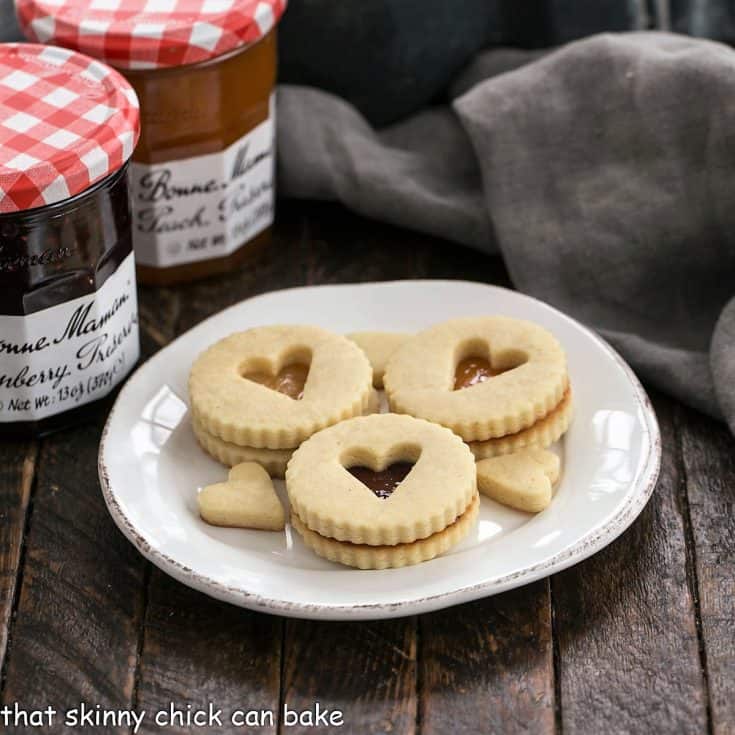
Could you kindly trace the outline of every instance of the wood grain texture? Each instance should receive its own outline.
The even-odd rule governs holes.
[[[398,620],[363,623],[316,623],[304,621],[287,621],[283,653],[283,702],[294,710],[306,710],[318,701],[329,709],[338,708],[343,710],[345,724],[340,731],[358,735],[387,732],[399,735],[413,733],[416,726],[416,619],[403,618]],[[305,278],[309,285],[389,280],[413,277],[416,271],[416,254],[429,238],[371,221],[356,218],[335,205],[321,204],[311,206],[304,220],[303,238],[306,260]],[[336,665],[314,665],[331,652],[338,652]],[[314,732],[306,727],[286,727],[282,720],[281,732],[305,733]]]
[[[659,399],[655,402],[663,437],[663,466],[657,488],[642,515],[621,538],[590,559],[552,578],[552,591],[560,659],[561,722],[565,735],[596,733],[696,733],[707,732],[706,699],[698,649],[693,600],[687,583],[684,519],[680,510],[683,479],[677,461],[678,449],[670,401]]]
[[[188,733],[195,729],[186,725],[186,719],[170,721],[167,714],[159,726],[153,718],[156,712],[167,712],[172,701],[184,717],[188,706],[194,711],[206,711],[211,703],[222,716],[201,730],[209,734],[237,732],[276,733],[278,711],[282,622],[279,618],[255,613],[217,601],[180,584],[154,568],[152,575],[145,621],[145,632],[141,654],[136,706],[148,714],[141,733]],[[249,710],[263,710],[272,712],[271,718],[265,717],[263,728],[233,727],[232,714]]]
[[[60,710],[76,706],[80,701],[115,709],[127,709],[133,702],[139,641],[142,624],[147,563],[117,530],[107,512],[97,483],[97,451],[104,416],[111,405],[108,400],[101,405],[96,422],[43,439],[38,459],[37,486],[33,506],[38,515],[29,528],[22,589],[19,596],[2,702],[17,702],[28,708],[51,705]],[[141,296],[139,312],[142,361],[152,354],[166,341],[171,339],[178,312],[178,297],[170,291],[160,289]],[[24,471],[16,488],[20,507],[27,503],[36,457],[35,445],[27,445]],[[12,493],[12,464],[3,462],[4,477],[2,489]],[[9,527],[19,540],[25,524],[19,520]],[[78,728],[59,726],[54,732],[79,732]],[[2,598],[3,610],[12,600],[12,594]],[[13,444],[2,447],[2,452],[12,451]],[[3,507],[13,508],[12,503],[3,503]]]
[[[38,449],[38,442],[13,442],[0,445],[0,673],[3,669],[12,611],[17,589],[17,583],[20,575],[22,546],[29,506]]]
[[[506,286],[511,285],[501,257],[493,256],[422,234],[401,229],[386,224],[359,218],[334,204],[312,203],[305,215],[305,238],[310,244],[307,263],[307,282],[311,284],[360,282],[434,278],[475,280]]]
[[[97,481],[97,450],[101,428],[100,422],[59,433],[44,441],[39,457],[33,516],[27,537],[23,579],[8,657],[3,703],[19,702],[25,708],[39,708],[51,705],[62,711],[83,701],[111,708],[129,708],[132,698],[140,623],[144,560],[115,527],[107,511]],[[76,728],[59,726],[53,732],[80,732]],[[108,733],[125,731],[109,728]]]
[[[337,709],[342,711],[345,723],[338,731],[356,735],[369,735],[388,732],[392,735],[409,735],[415,732],[417,708],[416,669],[416,618],[405,618],[396,620],[353,623],[318,622],[294,620],[287,621],[284,645],[283,688],[283,703],[296,712],[312,709],[316,701],[331,711]],[[290,735],[307,735],[314,732],[313,728],[298,726],[285,727],[283,721],[280,732]]]
[[[137,707],[151,713],[174,703],[202,707],[211,701],[223,711],[223,724],[201,732],[313,733],[324,729],[285,725],[282,706],[308,711],[316,703],[344,711],[343,733],[534,733],[597,734],[661,732],[728,734],[735,731],[735,611],[734,446],[724,427],[683,409],[675,426],[673,403],[660,397],[657,402],[664,438],[664,467],[657,491],[641,517],[621,539],[591,559],[553,578],[492,598],[424,616],[371,623],[319,623],[264,616],[217,602],[181,585],[149,566],[113,527],[96,484],[96,457],[101,421],[42,440],[39,453],[34,443],[0,446],[0,661],[10,630],[0,702],[66,708],[82,700],[110,708]],[[254,267],[189,286],[140,290],[141,347],[145,358],[206,317],[245,298],[276,289],[311,284],[416,278],[458,278],[510,285],[501,259],[350,215],[334,204],[280,203],[273,249]],[[276,721],[259,729],[231,727],[227,717],[235,708],[273,710]],[[148,719],[145,733],[197,732],[184,726],[158,726]],[[52,732],[81,732],[61,727]]]
[[[717,735],[728,735],[735,732],[735,442],[725,427],[693,411],[682,408],[678,413],[686,487],[687,510],[691,524],[691,558],[693,578],[701,622],[702,658],[706,666],[712,730]]]
[[[279,618],[250,612],[209,598],[176,582],[154,568],[145,585],[146,612],[140,631],[140,662],[135,693],[136,708],[148,712],[142,731],[148,733],[183,733],[191,731],[185,716],[188,704],[195,710],[204,710],[211,703],[215,710],[221,710],[220,725],[216,719],[205,731],[209,733],[249,732],[275,732],[278,721],[283,623]],[[156,350],[208,317],[242,300],[277,288],[302,285],[304,281],[302,220],[298,207],[282,213],[270,252],[253,267],[242,269],[222,277],[171,289],[141,289],[141,321],[144,349]],[[231,719],[235,712],[252,710],[272,711],[272,726],[266,713],[261,728],[234,727]],[[184,711],[184,719],[155,721],[154,714],[167,708],[171,702]]]
[[[177,291],[170,289],[143,287],[139,287],[139,320],[142,360],[145,360],[171,341],[175,337],[181,308],[181,296]]]
[[[434,629],[460,616],[460,631],[472,635],[471,643],[458,634],[451,639],[466,653],[470,653],[480,637],[497,623],[505,635],[511,627],[500,614],[489,623],[485,619],[487,611],[481,604],[452,609],[428,624],[428,634],[419,638],[410,619],[389,622],[333,625],[288,621],[284,652],[284,700],[294,708],[308,707],[316,698],[331,707],[345,702],[346,732],[414,732],[417,696],[413,679],[416,674],[415,653],[417,646],[432,645],[439,636]],[[333,205],[311,205],[303,236],[307,243],[306,279],[309,284],[357,282],[418,278],[462,278],[508,284],[508,276],[499,258],[494,258],[419,234],[404,231],[379,223],[358,219]],[[503,682],[512,680],[532,698],[542,691],[538,720],[553,724],[551,662],[551,644],[547,634],[541,655],[548,668],[542,675],[535,669],[522,684],[521,660],[516,671],[503,680],[497,667],[472,690],[490,720],[499,723],[499,716],[489,714],[501,696]],[[426,671],[420,647],[418,677],[429,676],[430,687],[419,718],[425,732],[475,732],[452,727],[452,716],[475,727],[478,723],[466,702],[460,698],[461,706],[453,707],[441,686],[445,673],[440,666],[448,660],[430,646],[433,663]],[[519,644],[521,635],[534,635],[543,625],[537,617],[538,610],[546,608],[548,634],[548,595],[543,584],[526,593],[531,610],[521,613],[525,632],[508,638],[506,651]],[[334,664],[316,669],[310,662],[318,657],[320,649],[340,652]],[[457,692],[467,693],[470,677],[457,672]],[[494,675],[498,677],[494,690],[483,693],[481,689]],[[493,639],[488,632],[484,652],[489,654]],[[479,669],[479,656],[475,651],[473,660]],[[474,671],[469,664],[463,673]],[[536,732],[549,732],[541,726]]]
[[[549,581],[543,580],[522,588],[494,597],[422,616],[420,620],[419,675],[420,721],[422,734],[429,735],[451,733],[503,733],[518,732],[549,735],[555,730],[554,699],[554,681]]]

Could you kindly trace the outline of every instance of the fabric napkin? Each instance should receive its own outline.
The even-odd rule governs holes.
[[[501,251],[516,287],[554,305],[600,331],[621,352],[645,381],[716,417],[725,418],[735,433],[735,86],[735,52],[718,43],[665,33],[640,32],[594,36],[545,54],[502,49],[481,53],[451,85],[448,104],[430,108],[390,127],[374,130],[353,107],[333,95],[306,87],[282,86],[279,92],[279,184],[284,195],[338,200],[361,214],[447,238],[489,252]]]

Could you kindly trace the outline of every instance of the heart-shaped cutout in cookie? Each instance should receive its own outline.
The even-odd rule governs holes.
[[[560,459],[555,453],[541,448],[529,448],[513,453],[485,459],[477,462],[477,481],[480,492],[499,502],[522,511],[531,512],[538,512],[546,508],[551,501],[553,485],[558,481],[560,474]]]
[[[299,400],[303,398],[304,387],[308,378],[309,366],[298,363],[291,363],[281,368],[275,375],[267,372],[259,371],[244,373],[243,378],[259,383],[270,389],[283,394],[295,400]]]
[[[409,474],[420,458],[423,449],[418,445],[410,442],[400,442],[379,452],[369,447],[356,446],[342,451],[341,456],[341,464],[348,472],[366,487],[379,499],[386,500],[392,496]]]
[[[399,461],[393,463],[382,470],[376,471],[364,465],[358,465],[347,468],[348,472],[368,488],[380,499],[385,499],[389,498],[414,467],[414,462]]]
[[[460,390],[484,382],[490,378],[498,375],[505,371],[493,367],[488,359],[480,357],[470,357],[464,359],[458,363],[455,370],[454,383],[454,390]]]
[[[307,348],[299,348],[290,349],[281,359],[278,364],[274,364],[270,361],[265,359],[252,359],[240,369],[240,375],[245,379],[255,382],[294,400],[299,400],[303,398],[304,390],[309,374],[311,359],[311,351]]]
[[[492,357],[488,344],[478,340],[471,340],[460,345],[454,375],[453,390],[459,390],[471,387],[516,368],[525,363],[527,359],[525,355],[518,351],[505,351]]]
[[[282,530],[285,526],[285,514],[270,477],[262,466],[254,462],[247,462],[234,466],[230,471],[227,481],[207,486],[200,491],[198,498],[199,512],[203,520],[211,525],[268,530]]]

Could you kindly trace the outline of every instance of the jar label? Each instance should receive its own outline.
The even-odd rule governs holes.
[[[131,369],[139,357],[139,341],[134,257],[132,252],[98,291],[26,316],[0,316],[0,423],[34,421],[70,410],[103,397],[109,393]]]
[[[271,96],[268,118],[222,152],[150,165],[133,161],[134,243],[138,264],[162,268],[222,257],[230,254],[272,224],[274,211],[274,166],[275,104]]]

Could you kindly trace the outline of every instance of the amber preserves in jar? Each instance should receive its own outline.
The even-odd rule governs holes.
[[[138,111],[134,93],[122,77],[95,61],[62,49],[26,44],[0,45],[0,436],[12,438],[37,435],[63,427],[88,416],[136,364],[139,353],[137,307],[127,163],[138,135]]]
[[[141,99],[142,135],[133,159],[133,185],[135,200],[135,238],[140,282],[164,285],[228,271],[257,256],[269,240],[274,208],[274,166],[273,93],[276,70],[276,34],[272,31],[257,44],[197,65],[141,72],[127,71],[126,75]]]

